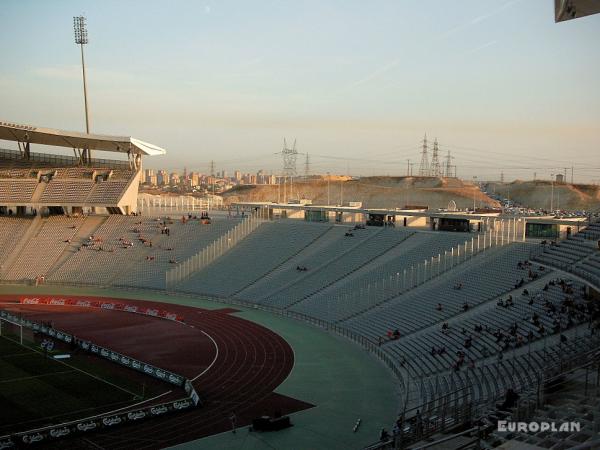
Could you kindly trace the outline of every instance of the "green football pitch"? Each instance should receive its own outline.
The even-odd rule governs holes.
[[[98,364],[99,370],[94,370],[94,364],[82,358],[64,362],[45,356],[41,348],[30,345],[22,345],[4,337],[0,337],[0,413],[0,436],[19,431],[24,431],[43,426],[91,416],[104,412],[120,408],[140,399],[140,386],[133,386],[121,377],[116,379],[109,366]]]

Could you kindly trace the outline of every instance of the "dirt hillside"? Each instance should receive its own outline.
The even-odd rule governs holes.
[[[553,188],[551,181],[515,181],[510,183],[490,183],[488,186],[488,192],[499,194],[522,205],[532,208],[550,210],[552,189],[554,190],[554,196],[553,205],[554,209],[573,210],[598,210],[600,207],[600,187],[595,185],[555,183]]]
[[[474,197],[477,207],[499,206],[497,202],[481,192],[477,186],[454,179],[423,177],[369,177],[358,179],[349,179],[345,176],[328,179],[322,177],[317,179],[303,180],[294,180],[291,192],[289,182],[286,186],[266,185],[238,186],[223,194],[225,203],[244,201],[267,201],[271,202],[284,201],[284,189],[286,199],[308,198],[315,204],[327,205],[329,192],[329,204],[334,205],[351,201],[361,201],[366,208],[386,208],[403,207],[407,205],[427,205],[430,209],[439,208],[447,208],[450,202],[454,201],[459,209],[472,208]]]

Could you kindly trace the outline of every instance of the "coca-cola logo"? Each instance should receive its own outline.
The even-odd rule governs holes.
[[[114,309],[115,307],[115,305],[111,303],[102,303],[101,306],[101,308],[106,309]]]
[[[154,309],[147,309],[146,314],[153,316],[158,316],[159,313],[158,310]]]
[[[124,309],[125,311],[130,312],[137,312],[138,308],[137,306],[127,305],[126,305]]]
[[[132,363],[132,367],[136,369],[140,369],[141,367],[141,363],[137,361],[133,361]]]
[[[169,379],[170,382],[180,384],[181,382],[181,378],[173,374],[170,374],[168,379]]]
[[[155,375],[159,378],[164,379],[166,377],[166,373],[163,371],[159,369],[157,369],[155,373]]]
[[[22,302],[24,304],[38,304],[39,302],[39,298],[24,298]]]
[[[109,351],[103,348],[100,350],[100,354],[105,357],[108,357],[109,355]]]
[[[87,301],[80,300],[78,301],[77,301],[76,305],[82,307],[91,307],[91,302]]]
[[[177,315],[173,313],[167,313],[165,317],[170,320],[175,320],[177,319]]]
[[[124,365],[129,365],[130,363],[130,359],[124,356],[122,356],[120,362]]]
[[[49,304],[52,305],[65,305],[65,300],[63,299],[54,299],[54,298],[50,300]]]
[[[145,364],[143,368],[143,371],[146,373],[153,373],[154,371],[154,369],[150,366],[146,364]]]

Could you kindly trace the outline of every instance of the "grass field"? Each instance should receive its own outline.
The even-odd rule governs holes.
[[[114,375],[109,381],[102,378],[102,372],[108,372],[107,368],[100,365],[100,373],[90,373],[81,366],[91,366],[89,361],[69,360],[65,363],[45,356],[39,347],[23,346],[4,337],[0,337],[0,435],[26,430],[50,424],[93,415],[122,407],[134,401],[139,391],[128,390],[128,386],[116,382]]]

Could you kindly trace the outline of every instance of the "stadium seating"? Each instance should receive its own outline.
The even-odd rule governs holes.
[[[508,440],[512,441],[512,447],[516,449],[519,443],[529,444],[538,448],[550,448],[554,449],[565,448],[572,448],[583,445],[585,443],[599,438],[600,424],[600,395],[592,390],[587,393],[583,392],[581,387],[577,390],[576,386],[570,388],[551,399],[549,403],[535,410],[530,421],[538,423],[554,423],[556,428],[560,429],[561,425],[571,423],[575,421],[579,424],[580,430],[573,430],[557,432],[549,430],[539,430],[535,432],[511,431],[494,431],[494,438],[500,438],[502,442]]]
[[[41,197],[40,201],[43,203],[59,205],[67,203],[72,203],[83,204],[86,200],[94,184],[94,182],[90,180],[68,180],[52,179],[48,184]]]
[[[464,243],[467,237],[461,234],[438,232],[434,233],[424,232],[415,233],[388,252],[384,257],[371,261],[363,268],[338,281],[327,289],[322,290],[303,302],[302,308],[306,313],[311,309],[311,305],[327,305],[331,302],[343,303],[343,311],[337,308],[328,307],[328,320],[338,320],[359,312],[394,296],[393,282],[396,278],[400,279],[405,269],[408,270],[413,266],[438,255],[443,255],[446,250],[450,252],[451,248]],[[373,286],[385,279],[391,286],[381,289],[367,289],[366,287]]]
[[[165,272],[173,267],[171,260],[180,261],[196,253],[237,224],[238,220],[213,220],[210,225],[201,225],[198,220],[189,220],[185,224],[178,220],[171,220],[167,225],[171,231],[169,235],[161,233],[161,223],[164,219],[159,218],[111,215],[93,234],[96,241],[89,242],[86,238],[80,245],[80,250],[47,277],[49,281],[89,284],[129,286],[145,288],[165,289]],[[147,239],[148,243],[142,243],[140,238]],[[85,267],[89,270],[82,271],[80,267]]]
[[[585,348],[586,316],[549,313],[551,306],[560,310],[566,295],[572,299],[577,308],[585,304],[581,279],[557,270],[562,267],[597,283],[600,279],[600,254],[596,247],[594,226],[550,247],[531,264],[525,263],[542,247],[538,244],[518,242],[491,248],[402,293],[392,287],[371,292],[360,289],[385,281],[472,238],[473,234],[423,231],[407,228],[368,227],[349,230],[347,226],[284,220],[265,222],[226,253],[173,287],[176,291],[244,301],[315,319],[348,335],[360,336],[364,344],[402,368],[413,404],[431,403],[431,412],[443,393],[458,401],[460,392],[468,391],[470,400],[486,403],[501,397],[508,387],[526,390],[559,354]],[[203,249],[238,224],[240,219],[214,218],[208,226],[196,220],[165,220],[156,217],[111,215],[84,218],[52,217],[40,220],[40,228],[30,227],[32,220],[0,216],[0,227],[8,232],[0,235],[0,258],[12,262],[2,272],[4,280],[30,280],[39,275],[47,275],[48,282],[158,289],[165,289],[165,273]],[[96,199],[117,198],[130,181],[127,169],[113,174],[106,181],[96,182],[75,171],[66,171],[49,182],[44,195]],[[464,353],[465,364],[455,368],[458,350]],[[36,179],[18,178],[0,181],[37,183]],[[514,301],[510,308],[497,304],[511,296]],[[397,339],[388,334],[396,329],[400,333]],[[27,242],[20,250],[15,247],[20,240]],[[513,334],[509,329],[516,323],[517,327]],[[58,193],[69,185],[69,192]],[[431,352],[443,347],[444,353]],[[169,234],[160,231],[167,225]],[[493,334],[501,331],[501,340]],[[464,342],[471,335],[470,346]],[[444,322],[449,328],[442,332]]]
[[[329,286],[347,277],[366,265],[374,263],[381,256],[401,244],[404,240],[409,239],[412,233],[403,230],[387,229],[382,229],[364,241],[354,245],[346,252],[333,254],[321,266],[317,266],[305,276],[268,299],[270,303],[278,306],[288,307],[297,303],[292,309],[296,311],[329,319],[324,313],[326,309],[321,310],[320,306],[326,306],[326,302],[313,301],[313,297]],[[312,311],[316,306],[319,311]],[[358,231],[366,230],[357,230],[356,234],[358,237]]]
[[[256,281],[287,260],[294,256],[310,243],[329,230],[328,225],[297,223],[288,223],[266,223],[253,232],[220,258],[198,273],[183,281],[179,289],[188,292],[196,292],[220,296],[230,296],[240,291]]]
[[[51,155],[33,154],[33,160],[23,160],[18,152],[11,152],[3,149],[0,159],[0,203],[28,203],[32,201],[48,204],[52,206],[74,203],[80,204],[93,203],[116,204],[137,172],[130,169],[121,161],[105,162],[118,168],[108,168],[99,163],[97,167],[78,167],[76,159],[67,157],[58,157]],[[40,195],[32,199],[38,183],[38,177],[44,184],[45,189],[39,191]]]
[[[147,236],[153,236],[153,248],[146,247],[142,255],[135,260],[135,264],[130,264],[129,269],[114,279],[113,284],[121,286],[133,286],[157,289],[165,289],[165,273],[175,265],[169,261],[181,262],[194,255],[238,224],[239,219],[212,219],[211,224],[205,225],[201,224],[197,221],[189,221],[183,225],[179,220],[168,225],[170,229],[170,235],[161,235],[158,228],[143,232]]]
[[[469,312],[448,320],[449,328],[444,334],[439,326],[431,326],[398,340],[393,340],[383,345],[385,349],[401,357],[414,374],[432,373],[448,370],[456,360],[456,351],[464,351],[466,359],[476,361],[490,357],[506,350],[503,341],[499,342],[492,334],[500,329],[506,337],[509,333],[509,328],[516,323],[518,327],[516,333],[511,339],[511,344],[506,346],[509,351],[529,344],[535,346],[535,341],[544,337],[547,333],[541,334],[536,326],[530,320],[536,313],[548,333],[552,333],[554,323],[545,308],[546,300],[558,306],[565,296],[559,285],[549,286],[546,291],[542,288],[556,277],[551,273],[527,285],[529,296],[522,296],[523,287],[509,293],[515,299],[514,306],[508,307],[498,306],[495,300],[487,303]],[[565,330],[577,325],[577,320],[570,323],[563,316],[560,329]],[[574,283],[577,302],[582,303],[582,285]],[[443,347],[447,350],[441,355],[432,353],[432,348],[438,349]],[[474,339],[472,345],[466,348],[464,344],[469,335]],[[473,330],[479,325],[484,329],[481,333]],[[516,339],[521,335],[522,342],[518,346]],[[529,306],[529,300],[535,298],[533,304]],[[530,331],[532,335],[532,340],[527,339]]]
[[[317,240],[274,271],[261,279],[259,283],[250,290],[239,292],[238,297],[243,296],[254,301],[274,303],[272,298],[275,296],[279,297],[283,296],[285,291],[291,290],[305,296],[308,292],[297,286],[299,282],[308,278],[321,269],[326,272],[335,260],[343,261],[348,254],[365,242],[370,242],[371,238],[381,231],[370,229],[353,231],[353,236],[346,236],[347,229],[342,227],[332,227]],[[306,272],[297,270],[298,267],[307,268]],[[260,296],[261,289],[267,292]]]
[[[122,180],[114,181],[99,181],[95,183],[89,195],[86,199],[86,202],[91,203],[98,203],[117,204],[129,184],[129,180]]]
[[[0,216],[0,265],[2,265],[2,270],[0,270],[0,275],[8,267],[3,267],[9,256],[13,251],[32,223],[32,219],[25,218]]]
[[[594,242],[585,238],[584,231],[554,245],[545,245],[543,249],[543,253],[539,254],[535,259],[541,262],[558,267],[567,268],[575,264],[582,259],[592,254],[598,247],[594,248]]]
[[[462,306],[465,301],[472,307],[493,299],[513,289],[517,280],[528,277],[517,266],[518,261],[527,260],[529,255],[529,245],[517,243],[489,250],[446,273],[365,313],[341,322],[347,327],[366,336],[370,336],[375,340],[380,336],[384,336],[388,330],[400,329],[403,335],[450,318],[462,312]],[[438,303],[442,303],[443,311],[435,311]],[[459,290],[453,288],[460,283],[464,286]]]
[[[9,203],[26,202],[30,201],[38,184],[37,180],[33,179],[0,179],[0,203],[4,202]]]
[[[33,236],[21,250],[17,258],[5,272],[4,279],[13,280],[33,280],[37,276],[47,274],[62,253],[68,245],[68,241],[74,237],[78,229],[83,223],[84,219],[80,217],[76,218],[72,218],[63,216],[52,216],[43,220],[41,227],[35,236]]]

